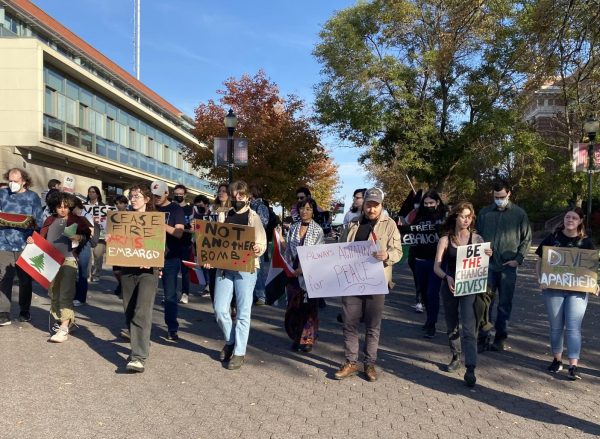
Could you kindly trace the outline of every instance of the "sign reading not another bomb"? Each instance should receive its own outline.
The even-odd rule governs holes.
[[[165,228],[165,214],[161,212],[145,212],[109,211],[107,221],[107,241],[106,245],[107,265],[111,265],[127,267],[163,267],[166,235]]]
[[[194,230],[196,235],[197,261],[198,265],[209,264],[214,268],[218,268],[243,272],[253,272],[255,268],[255,257],[253,249],[255,241],[255,231],[253,227],[241,225],[206,221],[197,219],[194,223]]]

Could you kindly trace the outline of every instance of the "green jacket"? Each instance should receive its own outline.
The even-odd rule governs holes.
[[[490,269],[494,271],[502,271],[504,263],[511,260],[515,260],[521,265],[526,256],[532,240],[532,234],[528,218],[526,212],[516,205],[509,201],[505,210],[498,210],[495,204],[490,205],[485,207],[479,212],[476,223],[477,232],[482,236],[485,242],[490,242],[493,253],[490,263]]]

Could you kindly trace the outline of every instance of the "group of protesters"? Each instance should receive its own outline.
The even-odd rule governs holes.
[[[467,201],[458,201],[449,211],[436,190],[429,190],[416,199],[413,213],[395,219],[385,210],[384,193],[378,188],[356,189],[352,205],[346,216],[339,242],[370,241],[373,245],[372,259],[382,262],[387,287],[392,288],[392,266],[402,259],[402,246],[410,248],[408,258],[414,277],[417,300],[416,312],[427,312],[423,328],[425,338],[435,338],[441,297],[451,357],[446,370],[454,372],[465,366],[464,382],[471,387],[476,383],[477,354],[487,351],[504,351],[507,338],[518,268],[523,263],[531,244],[531,230],[526,212],[511,201],[511,189],[507,182],[497,179],[492,190],[493,203],[476,214],[473,205]],[[155,181],[150,184],[140,183],[128,188],[128,196],[116,200],[118,210],[165,213],[165,243],[164,264],[160,267],[113,267],[124,308],[126,327],[122,332],[130,340],[131,352],[125,367],[129,372],[144,372],[149,353],[153,309],[160,280],[164,295],[164,315],[168,340],[178,341],[178,303],[187,303],[189,295],[189,267],[182,262],[194,259],[193,221],[201,219],[251,227],[254,231],[254,271],[248,272],[218,268],[205,260],[201,265],[213,303],[215,319],[223,334],[224,344],[219,356],[230,370],[239,369],[244,364],[250,331],[252,305],[265,305],[265,270],[269,258],[267,241],[273,227],[272,212],[262,199],[259,188],[241,181],[220,185],[213,203],[204,195],[197,196],[191,205],[187,204],[185,185],[176,185],[172,194],[164,181]],[[86,280],[96,281],[101,272],[104,252],[111,235],[101,234],[99,226],[84,219],[82,201],[54,186],[46,198],[46,216],[39,196],[30,190],[31,179],[25,170],[13,167],[3,175],[8,187],[0,189],[0,212],[24,215],[35,220],[36,227],[27,227],[2,218],[0,222],[0,327],[11,323],[12,281],[17,274],[19,281],[19,319],[25,322],[31,320],[32,278],[16,263],[26,244],[33,244],[32,232],[35,228],[65,259],[48,290],[54,324],[50,341],[59,343],[67,340],[75,320],[74,304],[85,303]],[[287,282],[287,305],[285,327],[294,351],[310,353],[317,342],[319,323],[319,299],[309,297],[298,250],[302,246],[325,245],[325,238],[317,204],[307,188],[299,188],[293,211],[294,220],[285,233],[277,227],[278,246],[292,271]],[[362,360],[364,377],[371,382],[378,379],[376,364],[386,289],[379,294],[341,296],[342,312],[337,318],[342,322],[345,360],[333,377],[342,379],[359,374],[359,343],[361,322],[366,327]],[[567,334],[568,377],[573,380],[581,379],[577,369],[581,346],[581,325],[587,304],[588,293],[545,288],[543,295],[549,318],[553,358],[548,370],[555,373],[562,371],[563,337]],[[458,247],[484,242],[490,244],[484,253],[490,258],[487,290],[478,294],[455,295],[455,274]],[[571,208],[562,222],[539,246],[536,252],[541,258],[544,246],[595,248],[583,225],[584,215],[580,208]],[[88,204],[102,203],[100,188],[93,186],[88,191]],[[179,273],[183,282],[180,296],[177,290]],[[96,268],[89,272],[87,263],[91,258]],[[497,312],[491,324],[495,303]]]

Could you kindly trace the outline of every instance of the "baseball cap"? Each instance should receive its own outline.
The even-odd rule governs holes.
[[[365,203],[371,201],[377,202],[377,203],[381,204],[383,201],[384,195],[382,190],[378,188],[371,188],[366,191],[364,198]]]
[[[162,196],[168,193],[168,187],[166,183],[162,181],[153,181],[151,185],[151,190],[152,194],[158,196]]]

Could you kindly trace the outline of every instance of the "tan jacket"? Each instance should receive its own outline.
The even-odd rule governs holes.
[[[374,227],[374,233],[376,237],[377,243],[380,249],[388,252],[388,258],[383,262],[385,275],[389,288],[393,288],[392,277],[392,265],[399,262],[402,256],[401,238],[396,223],[383,211],[381,215]],[[347,229],[345,229],[340,239],[340,242],[353,242],[355,238],[362,217],[362,213],[358,218],[353,219],[349,224]],[[371,234],[369,241],[374,240]]]
[[[248,206],[238,212],[239,213],[243,213],[249,210],[249,226],[254,227],[255,231],[255,244],[260,250],[260,254],[255,257],[255,267],[257,270],[260,266],[260,256],[263,255],[267,248],[267,242],[266,233],[262,224],[260,218],[257,213]],[[225,222],[226,214],[222,216],[220,214],[218,222]]]

